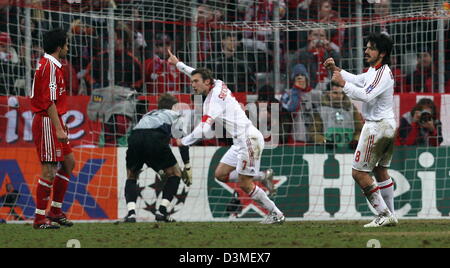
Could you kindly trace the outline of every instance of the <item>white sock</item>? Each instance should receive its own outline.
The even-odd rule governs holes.
[[[364,189],[364,193],[372,206],[376,210],[379,215],[390,215],[391,213],[384,200],[382,196],[379,187],[376,185],[378,184],[374,184]]]
[[[229,175],[229,181],[232,182],[238,182],[239,176],[238,172],[235,170],[233,170]],[[261,171],[252,179],[255,181],[260,181],[264,179],[266,175],[267,174],[263,171]]]
[[[265,192],[261,188],[256,185],[255,184],[255,189],[250,194],[251,198],[259,203],[266,209],[271,213],[274,212],[278,215],[283,215],[283,213],[278,209],[273,201],[269,199],[269,198]]]
[[[394,200],[394,183],[391,177],[389,180],[383,182],[379,182],[378,185],[380,189],[381,195],[383,198],[387,206],[393,215],[394,213],[395,215]]]
[[[135,202],[131,202],[127,204],[127,208],[129,212],[133,210],[135,211],[136,209],[136,204]]]

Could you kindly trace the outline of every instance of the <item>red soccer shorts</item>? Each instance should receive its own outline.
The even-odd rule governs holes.
[[[38,155],[41,162],[60,162],[64,161],[64,157],[72,152],[69,142],[65,144],[58,141],[57,139],[55,127],[51,121],[50,117],[41,115],[36,113],[33,120],[32,129],[33,136]],[[64,129],[65,127],[60,116],[60,121]]]

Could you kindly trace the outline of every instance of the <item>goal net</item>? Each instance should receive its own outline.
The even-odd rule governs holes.
[[[364,60],[365,39],[371,31],[388,34],[395,43],[390,66],[395,80],[395,114],[399,129],[393,161],[389,172],[395,182],[395,204],[398,217],[437,218],[450,216],[450,151],[450,87],[449,32],[450,4],[445,1],[349,0],[318,1],[314,0],[165,0],[110,0],[92,1],[70,0],[0,0],[0,218],[9,221],[29,220],[34,217],[37,177],[41,173],[31,131],[33,116],[28,98],[38,61],[43,55],[42,36],[47,30],[58,27],[69,31],[69,55],[63,62],[69,111],[63,118],[69,129],[76,164],[62,210],[73,220],[115,220],[125,217],[127,210],[124,198],[124,187],[127,175],[125,161],[128,135],[141,116],[157,107],[158,96],[167,92],[175,95],[180,101],[179,107],[191,130],[201,119],[201,101],[195,103],[189,79],[167,63],[168,49],[193,68],[206,67],[212,70],[216,78],[224,81],[268,140],[262,158],[262,170],[273,169],[277,194],[271,197],[290,220],[359,219],[372,216],[373,212],[351,177],[353,154],[364,120],[360,113],[362,104],[348,100],[330,84],[331,75],[321,65],[326,58],[333,57],[339,66],[352,73],[358,74],[368,70]],[[191,188],[181,183],[170,209],[173,217],[180,221],[219,221],[260,219],[268,213],[240,189],[238,182],[222,183],[214,179],[214,169],[233,141],[225,135],[201,142],[190,149],[194,178]],[[152,221],[161,201],[165,179],[145,166],[139,181],[140,191],[137,214],[140,221]],[[431,111],[432,131],[422,127],[412,132],[412,110]],[[183,167],[177,148],[173,148],[174,154]],[[215,133],[223,134],[219,125]]]

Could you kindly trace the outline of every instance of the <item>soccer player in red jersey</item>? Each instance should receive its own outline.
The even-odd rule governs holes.
[[[42,173],[38,181],[36,196],[36,212],[33,227],[36,229],[57,229],[61,226],[66,226],[70,227],[74,224],[68,220],[62,211],[62,207],[64,196],[68,186],[70,175],[75,165],[75,161],[68,138],[68,131],[62,120],[62,116],[67,112],[66,101],[66,90],[61,60],[67,56],[68,52],[68,42],[67,33],[59,29],[49,30],[44,36],[43,41],[45,54],[41,59],[36,70],[30,98],[34,116],[32,128],[33,135],[39,159],[41,163]],[[53,197],[50,211],[46,212],[52,190],[53,188]],[[60,168],[58,171],[58,162],[61,162]]]

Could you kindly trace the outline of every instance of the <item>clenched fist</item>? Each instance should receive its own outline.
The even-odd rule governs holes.
[[[339,87],[344,87],[346,82],[345,81],[342,76],[340,72],[341,71],[334,71],[333,74],[332,78],[332,82],[336,85],[341,86]]]
[[[326,68],[330,71],[340,71],[340,68],[337,67],[333,58],[328,58],[324,63],[325,68]]]

